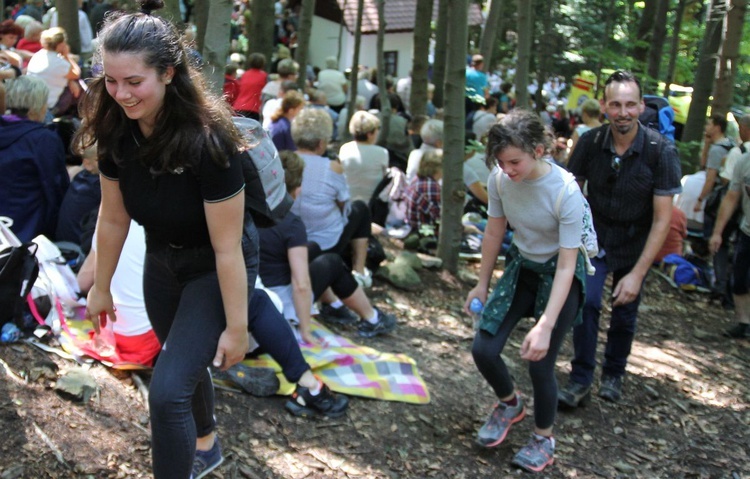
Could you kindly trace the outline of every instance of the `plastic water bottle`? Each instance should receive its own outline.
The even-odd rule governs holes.
[[[102,313],[100,316],[100,333],[95,335],[94,342],[95,350],[101,357],[105,358],[113,356],[116,351],[116,341],[113,327],[113,323],[106,318],[106,313]],[[102,316],[104,316],[104,320],[101,320]]]
[[[17,342],[21,336],[21,332],[15,324],[10,322],[3,325],[0,335],[0,342],[5,343],[10,343]]]
[[[477,330],[482,316],[483,308],[484,307],[482,301],[475,297],[470,303],[469,308],[472,314],[473,324],[474,330]]]

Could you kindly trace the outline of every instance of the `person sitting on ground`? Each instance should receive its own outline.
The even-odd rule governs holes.
[[[473,119],[471,127],[471,131],[476,135],[476,138],[481,138],[487,135],[491,127],[495,124],[497,120],[496,116],[498,112],[498,102],[496,98],[492,97],[488,97],[484,103],[478,103],[478,109],[473,114]]]
[[[7,216],[13,220],[12,231],[23,242],[29,242],[40,233],[54,240],[60,205],[70,182],[65,163],[65,150],[59,135],[44,127],[49,90],[43,79],[24,75],[7,82],[7,92],[6,105],[10,113],[0,117],[0,216]]]
[[[403,108],[399,96],[393,92],[388,95],[391,107],[388,134],[385,140],[385,146],[393,157],[388,163],[392,166],[398,166],[403,169],[405,165],[410,153],[413,149],[412,143],[408,135],[407,130],[408,118],[399,113],[399,107]],[[382,123],[383,116],[381,111],[378,116]]]
[[[474,167],[468,161],[475,156],[478,151],[484,150],[484,146],[475,139],[474,133],[466,131],[465,136],[465,143],[463,169],[463,180],[467,190],[464,212],[479,212],[486,217],[486,206],[489,200],[486,185],[486,178],[482,178]]]
[[[49,94],[47,105],[53,116],[60,116],[69,112],[74,109],[81,92],[81,88],[76,81],[80,79],[81,70],[71,53],[65,30],[59,26],[43,31],[41,40],[43,48],[33,55],[29,62],[27,70],[28,75],[36,76],[44,80],[49,88]]]
[[[365,266],[371,221],[368,205],[362,201],[352,201],[340,161],[321,156],[326,152],[332,129],[331,117],[323,111],[309,108],[304,110],[292,121],[292,136],[305,165],[302,189],[295,201],[291,211],[301,218],[306,228],[308,240],[316,242],[324,252],[333,252],[341,255],[352,268],[355,279],[364,287],[370,287],[372,283],[371,273]]]
[[[412,141],[414,148],[419,149],[423,142],[420,133],[422,127],[431,117],[427,115],[414,115],[408,124],[407,129],[409,136]]]
[[[281,83],[279,91],[279,97],[271,99],[265,102],[262,108],[262,125],[264,129],[269,130],[273,121],[273,116],[281,106],[284,96],[291,91],[299,91],[299,87],[295,81],[287,80]]]
[[[513,87],[512,83],[508,82],[503,82],[500,87],[500,94],[499,99],[498,112],[505,114],[511,110],[512,106],[512,100],[510,96],[510,93]]]
[[[440,149],[426,151],[421,159],[416,177],[408,186],[405,194],[406,202],[406,217],[412,232],[421,237],[437,236],[441,210],[441,187],[439,182],[442,177],[442,157],[444,152]]]
[[[568,158],[572,154],[580,136],[588,130],[601,126],[600,115],[601,117],[601,108],[599,102],[594,99],[588,99],[581,104],[581,115],[582,123],[576,126],[571,137],[572,142],[569,151]]]
[[[325,93],[322,90],[308,89],[309,106],[312,108],[317,108],[324,111],[331,116],[333,127],[333,133],[331,138],[331,142],[337,141],[338,133],[338,122],[340,113],[337,112],[330,107],[327,103],[327,98]]]
[[[24,33],[24,29],[15,23],[11,18],[0,23],[0,49],[5,55],[4,59],[11,65],[19,69],[23,67],[24,61],[31,54],[28,52],[20,51],[14,48],[19,38],[23,37]]]
[[[246,70],[239,81],[239,91],[237,97],[232,105],[237,114],[260,121],[261,117],[261,94],[262,90],[266,84],[268,75],[264,69],[265,68],[266,58],[262,53],[253,53],[249,55],[246,65]]]
[[[97,150],[96,145],[85,149],[83,153],[82,168],[72,179],[69,187],[62,201],[55,235],[57,241],[67,241],[80,246],[86,255],[91,247],[91,240],[96,222],[96,218],[101,200],[101,191],[97,157]]]
[[[278,78],[275,80],[269,81],[263,88],[261,92],[261,104],[263,105],[270,100],[283,97],[283,93],[281,90],[282,83],[286,81],[296,82],[299,69],[299,65],[293,60],[289,58],[284,58],[278,64]]]
[[[233,105],[239,93],[238,67],[235,63],[230,63],[225,66],[225,71],[223,89],[224,99],[231,105]]]
[[[683,256],[684,248],[684,241],[688,234],[687,225],[687,219],[685,213],[673,204],[669,230],[661,249],[654,258],[654,264],[660,263],[666,255],[673,254]]]
[[[285,93],[280,106],[271,117],[271,124],[269,128],[269,135],[278,151],[288,150],[293,151],[297,149],[291,134],[291,123],[293,120],[305,106],[305,101],[304,97],[300,92],[292,90]]]
[[[260,230],[260,275],[265,285],[282,299],[285,318],[297,327],[302,340],[307,343],[315,343],[310,330],[311,309],[314,301],[321,300],[321,319],[343,324],[351,323],[359,319],[358,332],[360,336],[371,337],[392,331],[396,325],[396,318],[372,307],[364,291],[351,274],[341,257],[335,253],[320,254],[320,249],[317,244],[308,242],[305,226],[297,215],[289,213],[278,225]],[[299,155],[288,151],[282,151],[281,156],[284,167],[287,190],[295,199],[299,196],[302,185],[305,165]]]
[[[44,27],[42,23],[34,20],[29,23],[24,29],[24,37],[19,40],[17,44],[17,47],[19,51],[29,52],[28,58],[24,58],[23,68],[26,68],[31,57],[35,53],[42,49],[41,37]]]
[[[325,59],[326,68],[319,72],[317,78],[317,88],[325,94],[328,102],[328,106],[332,108],[335,112],[339,113],[344,106],[347,97],[348,85],[348,81],[342,72],[338,70],[338,59],[334,56],[330,56]]]
[[[349,130],[354,140],[341,146],[339,153],[339,159],[341,163],[352,200],[360,200],[369,202],[376,188],[387,172],[389,159],[387,150],[375,144],[380,130],[380,120],[373,114],[363,111],[359,111],[354,114],[349,125]]]
[[[425,152],[443,148],[443,134],[444,124],[442,120],[433,119],[426,121],[420,130],[420,135],[422,139],[422,145],[417,149],[412,151],[409,155],[406,171],[406,179],[408,183],[412,182],[417,175],[419,168],[421,159]]]
[[[348,126],[347,122],[348,116],[348,101],[339,114],[336,126],[336,131],[338,132],[337,141],[342,142],[351,140],[351,135],[348,130]],[[366,98],[361,95],[356,95],[354,113],[361,111],[365,111]]]

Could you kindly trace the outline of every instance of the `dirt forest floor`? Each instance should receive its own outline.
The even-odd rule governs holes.
[[[534,422],[531,417],[514,426],[505,443],[493,450],[482,450],[474,444],[475,434],[494,403],[493,395],[475,368],[470,353],[472,334],[471,324],[460,309],[470,285],[442,272],[421,270],[422,287],[414,292],[403,292],[379,280],[369,293],[376,304],[400,318],[397,332],[389,336],[361,341],[350,328],[337,331],[384,352],[405,352],[414,358],[430,390],[432,402],[426,406],[352,398],[348,414],[341,419],[316,421],[294,418],[284,410],[284,397],[260,398],[224,390],[217,391],[217,415],[226,461],[210,478],[439,478],[464,479],[532,476],[509,466],[514,453],[527,441]],[[731,315],[699,293],[680,292],[652,273],[648,277],[622,403],[614,406],[595,397],[586,408],[558,414],[556,463],[538,476],[550,478],[750,478],[750,341],[725,340],[720,332],[732,323]],[[141,393],[130,373],[114,372],[96,364],[91,369],[100,389],[87,404],[75,403],[52,390],[56,377],[25,380],[33,369],[53,361],[61,373],[78,365],[25,344],[0,345],[0,468],[0,479],[31,478],[151,478],[148,418]],[[517,329],[504,356],[527,399],[531,385],[518,349],[531,321]],[[558,379],[564,383],[572,348],[569,339],[558,360]],[[461,268],[476,275],[478,264],[466,262]]]

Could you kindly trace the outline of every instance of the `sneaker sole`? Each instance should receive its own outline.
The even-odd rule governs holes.
[[[276,394],[280,386],[280,382],[273,369],[267,368],[263,368],[241,367],[243,368],[233,369],[226,372],[232,382],[236,384],[249,394],[258,397],[268,397]]]
[[[191,479],[200,479],[204,477],[219,467],[224,461],[223,455],[220,460],[215,464],[211,466],[205,470],[199,475],[194,477],[191,476]]]
[[[539,466],[534,466],[523,464],[514,460],[511,464],[515,466],[530,472],[540,472],[548,466],[554,464],[554,456],[550,460]]]
[[[328,412],[322,412],[309,408],[300,405],[291,400],[286,403],[285,408],[294,416],[306,418],[317,418],[321,417],[336,418],[340,417],[346,414],[348,407],[340,411]]]
[[[490,443],[484,443],[477,439],[477,444],[485,448],[492,448],[497,446],[501,444],[505,439],[507,435],[510,430],[512,425],[518,423],[526,417],[526,409],[524,405],[522,412],[511,421],[509,426],[501,437],[494,441]]]
[[[358,331],[358,335],[361,337],[367,338],[371,338],[382,334],[386,334],[391,332],[396,329],[395,328],[395,324],[393,327],[386,329],[375,331],[370,332]]]

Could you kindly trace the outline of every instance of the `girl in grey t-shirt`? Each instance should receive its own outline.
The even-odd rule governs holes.
[[[488,182],[489,202],[488,221],[482,246],[482,257],[478,285],[468,293],[465,308],[467,314],[472,300],[476,298],[486,304],[472,348],[475,363],[498,397],[498,403],[478,433],[477,442],[483,447],[494,447],[503,442],[511,426],[525,418],[526,412],[523,398],[517,391],[510,374],[501,356],[509,336],[522,317],[534,316],[537,322],[526,335],[520,350],[521,359],[527,360],[534,391],[534,431],[531,441],[514,456],[513,465],[538,473],[554,461],[554,441],[552,431],[557,405],[557,386],[554,374],[555,361],[564,338],[579,314],[583,298],[583,257],[579,256],[582,228],[583,198],[578,185],[567,172],[543,159],[546,138],[542,121],[535,113],[516,109],[490,129],[487,151],[487,166],[493,169]],[[510,223],[514,228],[514,240],[506,259],[506,270],[488,299],[489,284],[506,229]]]

